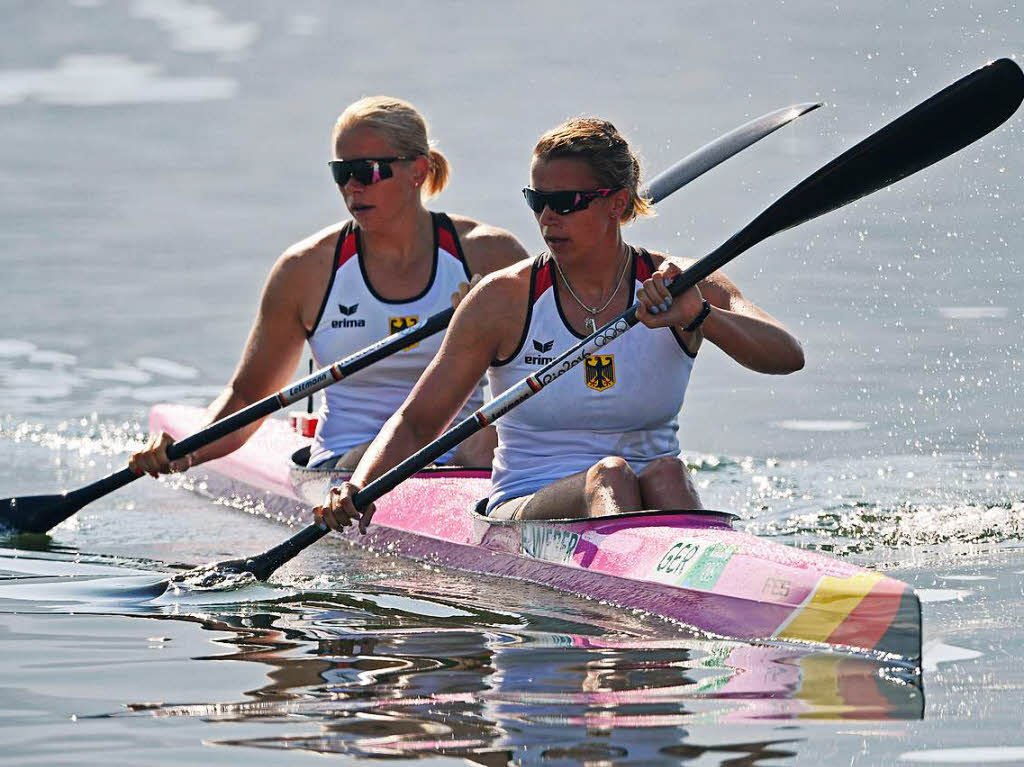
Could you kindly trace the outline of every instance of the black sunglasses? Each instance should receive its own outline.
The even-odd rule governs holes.
[[[599,189],[586,191],[571,190],[548,192],[542,192],[526,186],[522,191],[529,207],[537,214],[541,214],[545,206],[549,207],[555,214],[563,215],[582,210],[587,208],[593,199],[606,198],[611,194],[618,191],[623,187]]]
[[[333,160],[328,163],[331,169],[335,181],[339,186],[343,186],[353,177],[363,185],[370,185],[394,176],[391,163],[416,160],[416,156],[397,156],[396,157],[366,158],[347,160]]]

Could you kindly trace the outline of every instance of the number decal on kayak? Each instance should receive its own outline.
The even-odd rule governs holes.
[[[566,564],[571,561],[577,545],[580,540],[580,535],[574,532],[536,525],[523,525],[522,530],[522,550],[524,554],[533,558],[545,561]]]
[[[678,541],[666,552],[655,567],[652,576],[658,581],[675,585],[706,590],[712,590],[737,547],[727,544],[715,543],[708,545],[693,541]]]
[[[723,571],[737,549],[736,546],[718,543],[708,547],[693,565],[680,585],[690,587],[710,591],[714,588]]]
[[[664,555],[655,567],[655,575],[667,575],[671,580],[675,576],[685,572],[687,566],[697,555],[701,549],[699,544],[692,542],[678,542],[670,548],[668,552]]]

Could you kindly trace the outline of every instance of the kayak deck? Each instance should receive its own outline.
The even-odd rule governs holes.
[[[440,467],[417,474],[379,500],[373,524],[364,537],[353,528],[340,535],[361,547],[387,551],[454,569],[525,580],[664,616],[712,634],[748,640],[778,639],[824,643],[895,655],[919,666],[921,639],[920,604],[912,589],[900,581],[841,560],[787,546],[733,529],[731,513],[689,510],[641,512],[582,520],[532,521],[494,521],[475,512],[476,504],[489,493],[489,471]],[[309,524],[309,510],[343,474],[294,466],[287,458],[310,443],[281,420],[267,420],[242,449],[192,471],[206,474],[207,493],[245,495],[264,504],[268,515],[290,524]],[[203,410],[179,405],[156,405],[150,413],[150,427],[180,438],[202,426]]]

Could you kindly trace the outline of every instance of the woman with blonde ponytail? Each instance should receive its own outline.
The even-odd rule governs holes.
[[[316,516],[334,529],[356,521],[364,531],[373,514],[373,506],[358,511],[351,500],[357,491],[438,436],[454,418],[467,395],[486,372],[492,392],[505,392],[638,302],[640,324],[627,337],[605,347],[496,421],[498,437],[487,514],[499,519],[543,519],[597,516],[649,509],[698,509],[702,504],[679,453],[677,418],[699,347],[705,337],[743,365],[758,372],[784,374],[803,367],[801,345],[777,320],[745,298],[729,279],[717,272],[673,299],[665,284],[692,262],[626,244],[621,226],[652,211],[650,202],[640,195],[640,164],[624,138],[609,121],[576,117],[545,133],[534,147],[529,186],[522,191],[550,250],[531,261],[521,261],[482,280],[459,306],[438,357],[429,365],[407,401],[372,443],[347,484],[332,489]]]
[[[330,171],[352,219],[332,224],[289,247],[270,271],[252,330],[233,378],[207,411],[211,423],[282,388],[292,378],[307,341],[318,366],[325,366],[459,302],[481,277],[528,256],[512,234],[465,217],[428,211],[423,202],[444,189],[451,173],[446,157],[430,144],[426,121],[410,103],[393,97],[365,97],[348,106],[336,121],[331,138]],[[440,333],[375,364],[327,389],[308,465],[342,469],[355,467],[365,448],[407,397],[417,378],[438,351],[442,337]],[[131,458],[132,468],[155,476],[223,456],[242,446],[257,428],[253,426],[236,432],[189,456],[187,466],[170,465],[165,452],[172,438],[164,433],[152,435],[148,447]],[[494,430],[486,430],[444,460],[462,465],[489,466],[495,443]],[[466,408],[480,407],[480,386],[467,393]]]

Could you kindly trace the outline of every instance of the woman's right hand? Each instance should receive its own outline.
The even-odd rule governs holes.
[[[160,433],[151,435],[146,448],[132,455],[129,461],[129,466],[134,473],[140,476],[145,473],[155,478],[161,474],[184,472],[194,464],[191,454],[173,462],[167,457],[167,450],[174,442],[173,438],[165,432]]]
[[[451,294],[451,301],[453,308],[457,308],[462,301],[471,289],[475,287],[482,279],[482,275],[478,273],[473,275],[469,282],[460,282],[456,291]]]
[[[365,533],[375,510],[375,505],[371,504],[361,510],[357,509],[352,500],[354,496],[361,488],[349,482],[345,482],[338,486],[332,487],[322,505],[314,508],[313,512],[317,523],[322,524],[333,530],[340,530],[349,526],[354,521],[358,520],[360,535]]]

